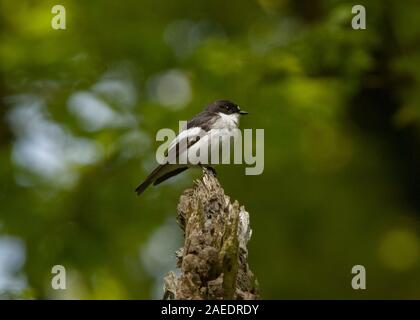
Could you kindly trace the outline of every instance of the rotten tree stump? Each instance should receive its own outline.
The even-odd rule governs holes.
[[[188,299],[258,299],[258,284],[252,272],[249,268],[247,260],[248,256],[247,245],[252,233],[249,222],[249,214],[236,200],[232,202],[230,198],[226,195],[216,177],[208,170],[204,168],[202,178],[196,181],[193,188],[185,190],[179,200],[177,221],[184,232],[184,246],[177,251],[177,265],[180,269],[181,273],[178,278],[172,270],[164,277],[165,287],[164,299],[175,299],[179,300]]]

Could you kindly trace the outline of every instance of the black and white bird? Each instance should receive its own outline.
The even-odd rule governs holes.
[[[182,164],[177,160],[183,157],[188,159],[190,154],[196,154],[204,142],[211,149],[212,135],[218,134],[223,139],[224,135],[230,139],[231,137],[230,131],[238,128],[240,116],[248,114],[248,112],[241,110],[237,104],[228,100],[218,100],[205,107],[203,111],[195,116],[187,122],[186,126],[169,145],[166,153],[167,157],[167,161],[153,170],[143,182],[135,190],[139,196],[150,184],[157,185],[170,178],[188,169],[198,165],[191,163],[187,160],[186,164]],[[199,165],[208,167],[214,172],[212,168],[207,165],[198,164]]]

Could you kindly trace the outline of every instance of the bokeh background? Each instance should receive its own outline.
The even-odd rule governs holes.
[[[178,130],[178,120],[186,120],[219,97],[233,100],[252,114],[242,120],[242,128],[265,128],[265,171],[260,176],[245,176],[243,164],[218,168],[219,178],[227,194],[240,201],[250,213],[253,230],[249,262],[260,283],[262,298],[273,299],[305,298],[310,299],[420,298],[420,127],[420,10],[418,1],[260,0],[165,1],[59,0],[66,7],[67,30],[51,29],[51,8],[57,1],[0,0],[0,298],[155,299],[162,298],[162,277],[176,266],[174,252],[181,244],[182,234],[175,222],[177,198],[201,173],[194,170],[136,197],[133,190],[155,164],[156,131],[166,127]],[[51,290],[51,267],[59,263],[67,268],[67,291]],[[351,289],[351,266],[362,264],[367,271],[367,291]],[[352,5],[363,4],[367,12],[367,30],[351,29]]]

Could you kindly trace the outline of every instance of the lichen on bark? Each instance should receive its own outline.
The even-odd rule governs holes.
[[[233,201],[225,193],[219,182],[212,172],[204,168],[202,178],[194,182],[193,188],[185,190],[181,196],[178,206],[177,222],[184,232],[184,245],[176,253],[181,274],[177,277],[172,270],[164,277],[165,287],[164,299],[258,299],[258,284],[248,265],[248,256],[247,245],[252,233],[249,222],[249,214],[237,201]]]

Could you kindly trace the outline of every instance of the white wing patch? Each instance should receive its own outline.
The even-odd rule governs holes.
[[[206,131],[205,131],[199,127],[194,127],[181,131],[177,137],[169,144],[167,152],[167,163],[177,163],[185,159],[186,162],[187,157],[186,157],[188,146],[192,144],[196,139],[206,135]]]
[[[194,137],[199,136],[201,131],[205,132],[199,127],[194,127],[182,131],[176,136],[174,140],[172,140],[168,147],[168,152],[173,148],[181,141],[185,141],[185,139],[186,139]]]

